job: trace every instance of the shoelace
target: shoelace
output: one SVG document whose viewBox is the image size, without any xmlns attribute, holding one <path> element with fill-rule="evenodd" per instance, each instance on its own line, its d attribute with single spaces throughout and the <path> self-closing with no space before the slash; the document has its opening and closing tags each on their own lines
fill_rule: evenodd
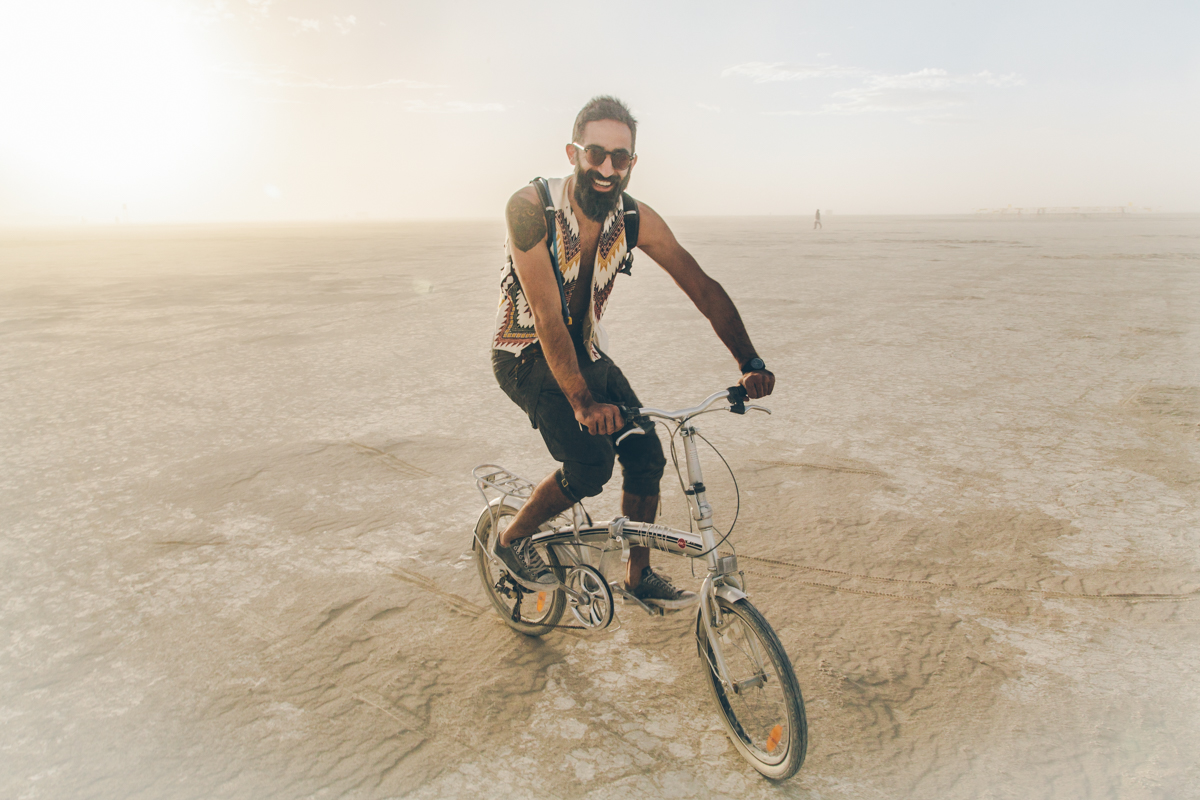
<svg viewBox="0 0 1200 800">
<path fill-rule="evenodd" d="M 528 538 L 524 538 L 517 543 L 514 547 L 514 551 L 520 560 L 527 565 L 534 574 L 538 574 L 548 569 L 548 566 L 542 558 L 536 548 L 532 546 L 532 541 Z"/>
<path fill-rule="evenodd" d="M 651 572 L 649 576 L 642 579 L 642 583 L 647 584 L 649 588 L 658 589 L 669 595 L 671 599 L 676 599 L 683 593 L 675 587 L 666 579 L 655 572 Z"/>
</svg>

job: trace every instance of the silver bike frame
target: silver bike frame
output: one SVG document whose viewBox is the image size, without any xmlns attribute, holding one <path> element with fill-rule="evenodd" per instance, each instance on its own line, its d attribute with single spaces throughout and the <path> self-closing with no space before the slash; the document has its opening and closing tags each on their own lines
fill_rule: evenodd
<svg viewBox="0 0 1200 800">
<path fill-rule="evenodd" d="M 691 558 L 704 558 L 708 569 L 700 591 L 702 607 L 700 613 L 716 662 L 713 666 L 725 688 L 737 690 L 730 681 L 714 628 L 722 625 L 717 596 L 731 603 L 746 597 L 735 556 L 719 556 L 712 510 L 707 498 L 698 452 L 696 428 L 689 423 L 692 418 L 707 411 L 716 403 L 729 397 L 728 389 L 710 396 L 694 408 L 672 411 L 650 408 L 636 409 L 639 416 L 658 418 L 678 424 L 683 446 L 687 475 L 687 502 L 698 532 L 684 531 L 657 524 L 631 521 L 622 516 L 604 525 L 594 524 L 579 504 L 572 508 L 570 523 L 563 515 L 558 518 L 564 524 L 534 535 L 532 542 L 568 554 L 577 565 L 587 563 L 583 548 L 598 549 L 602 554 L 614 549 L 639 546 Z M 474 472 L 479 488 L 495 517 L 506 496 L 515 500 L 518 507 L 529 497 L 534 485 L 495 465 L 480 465 Z M 633 427 L 617 439 L 618 443 L 628 436 L 646 434 L 644 429 Z M 489 501 L 484 486 L 499 492 L 502 496 Z M 745 409 L 771 413 L 767 408 L 745 403 Z"/>
</svg>

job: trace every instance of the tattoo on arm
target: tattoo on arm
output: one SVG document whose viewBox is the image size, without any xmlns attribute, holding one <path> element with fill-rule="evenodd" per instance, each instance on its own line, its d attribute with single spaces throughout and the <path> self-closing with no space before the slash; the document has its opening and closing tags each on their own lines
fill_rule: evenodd
<svg viewBox="0 0 1200 800">
<path fill-rule="evenodd" d="M 527 252 L 547 236 L 547 230 L 544 212 L 539 206 L 521 197 L 515 196 L 510 200 L 506 210 L 506 217 L 513 237 L 512 241 L 520 251 Z"/>
</svg>

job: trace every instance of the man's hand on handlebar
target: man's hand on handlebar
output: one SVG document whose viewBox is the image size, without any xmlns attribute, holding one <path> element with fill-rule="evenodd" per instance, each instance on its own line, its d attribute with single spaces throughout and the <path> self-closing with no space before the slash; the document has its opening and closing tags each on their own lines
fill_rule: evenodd
<svg viewBox="0 0 1200 800">
<path fill-rule="evenodd" d="M 757 399 L 772 394 L 775 382 L 775 375 L 768 370 L 746 372 L 742 376 L 738 383 L 745 388 L 751 399 Z"/>
<path fill-rule="evenodd" d="M 593 435 L 607 435 L 616 433 L 625 427 L 625 421 L 618 406 L 604 403 L 595 403 L 581 410 L 575 411 L 575 416 L 580 425 Z"/>
</svg>

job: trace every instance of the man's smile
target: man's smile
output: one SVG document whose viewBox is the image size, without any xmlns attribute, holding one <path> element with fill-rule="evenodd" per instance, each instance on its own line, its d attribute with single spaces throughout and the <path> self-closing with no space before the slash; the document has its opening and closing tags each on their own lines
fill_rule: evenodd
<svg viewBox="0 0 1200 800">
<path fill-rule="evenodd" d="M 585 169 L 583 164 L 576 162 L 574 199 L 585 216 L 592 220 L 601 221 L 616 208 L 620 201 L 620 196 L 628 184 L 633 170 L 626 170 L 624 174 L 616 172 L 604 176 L 599 169 Z"/>
<path fill-rule="evenodd" d="M 602 192 L 610 190 L 615 184 L 615 180 L 611 178 L 607 179 L 592 175 L 590 177 L 593 188 Z"/>
</svg>

